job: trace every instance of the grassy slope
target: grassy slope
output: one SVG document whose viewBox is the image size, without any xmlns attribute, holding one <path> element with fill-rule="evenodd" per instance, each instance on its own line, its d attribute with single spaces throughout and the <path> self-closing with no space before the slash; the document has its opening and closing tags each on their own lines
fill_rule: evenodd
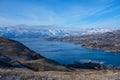
<svg viewBox="0 0 120 80">
<path fill-rule="evenodd" d="M 120 71 L 113 71 L 107 70 L 109 71 L 104 71 L 100 70 L 102 71 L 92 70 L 83 70 L 71 72 L 67 72 L 53 71 L 45 71 L 35 72 L 28 70 L 24 70 L 16 69 L 17 70 L 4 69 L 6 70 L 0 69 L 0 80 L 3 80 L 1 79 L 5 80 L 5 76 L 6 77 L 10 78 L 7 80 L 13 80 L 13 78 L 16 80 L 16 79 L 21 80 L 119 80 L 120 78 Z"/>
</svg>

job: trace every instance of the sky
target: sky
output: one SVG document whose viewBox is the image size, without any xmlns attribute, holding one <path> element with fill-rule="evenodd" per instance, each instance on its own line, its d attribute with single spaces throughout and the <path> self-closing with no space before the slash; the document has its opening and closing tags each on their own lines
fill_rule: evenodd
<svg viewBox="0 0 120 80">
<path fill-rule="evenodd" d="M 90 28 L 99 28 L 97 27 L 106 28 L 119 28 L 120 26 L 120 0 L 0 0 L 0 25 L 3 26 L 17 25 L 21 24 L 32 25 L 52 25 L 66 27 L 76 27 L 83 28 L 81 27 Z"/>
</svg>

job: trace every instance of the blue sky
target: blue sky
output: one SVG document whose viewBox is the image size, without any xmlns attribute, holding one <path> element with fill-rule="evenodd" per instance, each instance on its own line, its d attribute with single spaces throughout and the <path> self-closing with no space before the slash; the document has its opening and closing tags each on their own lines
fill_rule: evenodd
<svg viewBox="0 0 120 80">
<path fill-rule="evenodd" d="M 120 26 L 120 0 L 0 0 L 0 25 L 16 25 L 20 24 L 33 25 L 52 25 L 68 27 L 84 27 L 88 28 L 90 27 L 95 28 L 93 27 L 115 28 L 115 27 L 119 28 Z"/>
</svg>

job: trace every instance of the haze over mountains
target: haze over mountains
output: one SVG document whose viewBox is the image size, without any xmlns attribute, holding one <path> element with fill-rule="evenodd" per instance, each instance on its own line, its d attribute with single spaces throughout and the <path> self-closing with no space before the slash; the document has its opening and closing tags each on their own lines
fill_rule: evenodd
<svg viewBox="0 0 120 80">
<path fill-rule="evenodd" d="M 110 31 L 112 31 L 112 29 L 108 29 L 98 28 L 97 29 L 91 28 L 87 29 L 83 28 L 79 29 L 65 28 L 50 26 L 43 26 L 45 25 L 41 26 L 34 26 L 22 25 L 18 25 L 16 26 L 0 27 L 0 36 L 6 37 L 9 38 L 26 38 L 35 37 L 33 38 L 40 37 L 49 37 L 47 36 L 55 37 L 53 36 L 60 37 L 74 35 L 82 35 L 93 34 L 102 33 Z"/>
</svg>

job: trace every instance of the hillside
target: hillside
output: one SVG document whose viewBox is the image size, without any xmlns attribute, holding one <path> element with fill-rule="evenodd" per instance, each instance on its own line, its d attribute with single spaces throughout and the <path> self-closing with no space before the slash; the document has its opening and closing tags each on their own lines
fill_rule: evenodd
<svg viewBox="0 0 120 80">
<path fill-rule="evenodd" d="M 51 71 L 58 70 L 67 70 L 66 68 L 62 66 L 58 63 L 52 60 L 48 59 L 33 51 L 28 48 L 22 44 L 16 41 L 8 39 L 1 37 L 0 38 L 0 67 L 3 68 L 26 68 L 37 71 L 44 71 L 48 70 L 46 71 L 53 70 Z"/>
<path fill-rule="evenodd" d="M 54 40 L 61 41 L 72 42 L 76 44 L 80 44 L 84 47 L 90 49 L 94 49 L 103 50 L 109 52 L 113 52 L 120 53 L 120 30 L 116 30 L 116 31 L 109 32 L 97 34 L 90 35 L 76 36 L 69 36 L 60 38 L 54 37 L 50 37 L 46 39 L 49 40 Z"/>
</svg>

